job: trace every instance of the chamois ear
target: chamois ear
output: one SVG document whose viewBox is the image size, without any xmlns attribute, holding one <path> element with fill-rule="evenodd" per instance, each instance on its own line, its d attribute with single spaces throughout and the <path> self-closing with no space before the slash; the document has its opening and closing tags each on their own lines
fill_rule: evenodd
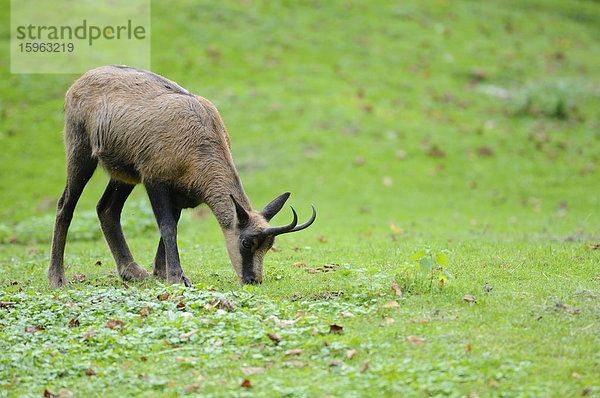
<svg viewBox="0 0 600 398">
<path fill-rule="evenodd" d="M 235 208 L 235 221 L 240 229 L 241 229 L 245 228 L 248 224 L 249 220 L 249 216 L 246 210 L 237 202 L 233 196 L 234 195 L 230 195 L 230 198 Z"/>
<path fill-rule="evenodd" d="M 289 197 L 291 192 L 287 192 L 280 195 L 274 199 L 261 210 L 260 214 L 269 222 L 281 209 Z"/>
</svg>

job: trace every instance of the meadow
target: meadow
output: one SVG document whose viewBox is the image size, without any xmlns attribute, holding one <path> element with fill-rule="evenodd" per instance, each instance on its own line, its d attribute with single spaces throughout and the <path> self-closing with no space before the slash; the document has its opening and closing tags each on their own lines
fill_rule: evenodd
<svg viewBox="0 0 600 398">
<path fill-rule="evenodd" d="M 532 397 L 600 396 L 600 74 L 600 3 L 591 0 L 461 1 L 187 1 L 152 2 L 152 70 L 215 103 L 228 128 L 238 172 L 255 209 L 286 190 L 302 221 L 310 216 L 312 203 L 318 211 L 316 223 L 304 231 L 279 237 L 265 260 L 265 280 L 261 285 L 240 287 L 228 257 L 221 231 L 207 206 L 183 212 L 178 239 L 182 265 L 194 287 L 168 286 L 156 279 L 124 284 L 118 277 L 94 209 L 109 179 L 99 167 L 82 195 L 69 232 L 65 260 L 71 286 L 53 291 L 46 279 L 56 202 L 64 187 L 66 173 L 62 135 L 64 93 L 78 76 L 10 74 L 8 11 L 0 25 L 0 331 L 0 396 L 228 396 L 347 397 L 380 396 Z M 137 187 L 123 210 L 123 228 L 136 261 L 149 270 L 160 237 L 143 187 Z M 292 214 L 284 208 L 272 224 L 287 224 Z M 2 10 L 9 10 L 9 1 L 1 0 Z"/>
</svg>

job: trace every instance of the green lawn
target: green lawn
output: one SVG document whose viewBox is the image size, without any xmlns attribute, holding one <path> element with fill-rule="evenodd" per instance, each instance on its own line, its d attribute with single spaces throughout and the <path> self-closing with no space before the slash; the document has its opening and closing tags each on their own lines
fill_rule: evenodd
<svg viewBox="0 0 600 398">
<path fill-rule="evenodd" d="M 206 206 L 183 214 L 179 230 L 179 247 L 184 269 L 195 287 L 166 286 L 157 280 L 125 285 L 119 280 L 95 215 L 95 206 L 109 178 L 99 168 L 80 200 L 69 235 L 65 259 L 70 288 L 50 290 L 46 277 L 55 208 L 66 178 L 62 131 L 64 94 L 78 75 L 10 75 L 8 11 L 0 23 L 0 217 L 0 396 L 179 396 L 185 394 L 220 396 L 358 397 L 365 396 L 481 396 L 530 397 L 600 396 L 600 74 L 600 4 L 596 1 L 309 1 L 251 1 L 153 2 L 152 6 L 152 70 L 215 102 L 228 127 L 238 172 L 256 209 L 288 189 L 301 221 L 309 217 L 311 202 L 317 207 L 318 219 L 308 230 L 280 237 L 265 261 L 265 283 L 239 288 L 218 224 Z M 159 237 L 144 189 L 138 186 L 124 208 L 123 227 L 137 262 L 149 269 Z M 272 221 L 275 225 L 290 222 L 289 208 Z M 276 333 L 282 341 L 273 341 L 266 333 Z M 9 1 L 1 0 L 2 9 L 9 11 Z M 390 284 L 399 284 L 401 297 Z"/>
</svg>

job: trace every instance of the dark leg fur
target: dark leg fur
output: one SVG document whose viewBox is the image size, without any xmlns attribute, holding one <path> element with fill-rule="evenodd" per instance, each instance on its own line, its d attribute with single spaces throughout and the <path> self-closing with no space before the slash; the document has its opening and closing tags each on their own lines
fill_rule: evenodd
<svg viewBox="0 0 600 398">
<path fill-rule="evenodd" d="M 50 285 L 55 288 L 58 288 L 68 284 L 64 269 L 64 252 L 66 241 L 67 232 L 72 218 L 75 207 L 85 186 L 93 174 L 97 164 L 97 160 L 92 157 L 90 147 L 83 145 L 78 152 L 68 154 L 67 159 L 67 182 L 63 193 L 58 202 L 56 219 L 54 229 L 52 242 L 51 257 L 47 273 Z"/>
<path fill-rule="evenodd" d="M 162 236 L 159 241 L 158 248 L 154 259 L 153 266 L 153 275 L 162 279 L 167 279 L 166 266 L 166 261 L 165 248 Z M 178 222 L 181 214 L 181 209 L 173 209 L 173 216 L 176 223 Z"/>
<path fill-rule="evenodd" d="M 191 281 L 183 272 L 180 262 L 177 246 L 177 221 L 174 213 L 168 184 L 156 183 L 146 183 L 145 185 L 157 222 L 163 243 L 166 263 L 166 278 L 168 284 L 173 284 L 182 283 L 187 286 L 191 286 Z"/>
<path fill-rule="evenodd" d="M 133 185 L 111 179 L 108 184 L 104 193 L 97 205 L 97 212 L 104 235 L 113 256 L 118 272 L 122 279 L 127 280 L 142 280 L 149 276 L 148 272 L 136 263 L 124 238 L 120 220 L 123 205 L 135 186 Z"/>
</svg>

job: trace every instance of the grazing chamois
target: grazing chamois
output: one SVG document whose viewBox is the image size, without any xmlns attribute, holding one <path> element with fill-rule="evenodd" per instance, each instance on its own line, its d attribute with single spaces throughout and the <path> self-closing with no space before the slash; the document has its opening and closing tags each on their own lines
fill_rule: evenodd
<svg viewBox="0 0 600 398">
<path fill-rule="evenodd" d="M 149 277 L 148 272 L 136 263 L 124 238 L 120 218 L 123 205 L 137 183 L 143 184 L 148 194 L 161 236 L 153 263 L 153 274 L 171 284 L 182 283 L 189 287 L 192 283 L 181 268 L 176 239 L 178 222 L 182 209 L 207 203 L 222 228 L 228 253 L 240 284 L 261 283 L 264 257 L 273 244 L 275 236 L 304 229 L 311 225 L 317 216 L 314 206 L 312 217 L 305 223 L 298 226 L 296 213 L 292 207 L 293 220 L 289 225 L 272 227 L 268 222 L 282 207 L 291 193 L 285 193 L 272 200 L 262 211 L 254 211 L 243 188 L 230 153 L 230 138 L 218 111 L 211 102 L 184 89 L 177 84 L 159 75 L 132 67 L 111 65 L 89 70 L 71 86 L 66 95 L 64 133 L 67 169 L 66 187 L 58 202 L 53 236 L 50 262 L 47 274 L 51 286 L 58 288 L 68 283 L 64 269 L 64 251 L 67 233 L 77 201 L 99 162 L 110 176 L 110 181 L 97 206 L 97 212 L 104 235 L 114 258 L 119 275 L 125 280 L 139 280 Z"/>
</svg>

